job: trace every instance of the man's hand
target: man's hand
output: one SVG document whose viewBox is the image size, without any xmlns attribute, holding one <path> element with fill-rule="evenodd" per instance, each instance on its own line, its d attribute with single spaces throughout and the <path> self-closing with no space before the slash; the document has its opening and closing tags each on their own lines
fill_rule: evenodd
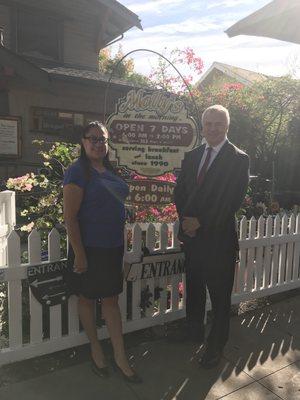
<svg viewBox="0 0 300 400">
<path fill-rule="evenodd" d="M 191 237 L 194 237 L 196 234 L 197 229 L 200 227 L 200 224 L 197 218 L 195 217 L 183 217 L 182 228 L 185 234 L 186 234 Z"/>
</svg>

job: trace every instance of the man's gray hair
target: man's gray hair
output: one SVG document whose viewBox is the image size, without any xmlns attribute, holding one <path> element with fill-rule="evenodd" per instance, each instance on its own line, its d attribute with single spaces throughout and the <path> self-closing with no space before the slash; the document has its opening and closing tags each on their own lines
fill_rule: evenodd
<svg viewBox="0 0 300 400">
<path fill-rule="evenodd" d="M 215 104 L 217 105 L 213 105 L 205 109 L 202 115 L 202 119 L 201 120 L 203 126 L 203 122 L 206 115 L 211 112 L 219 112 L 225 114 L 228 123 L 228 127 L 230 123 L 230 117 L 228 109 L 221 105 Z"/>
</svg>

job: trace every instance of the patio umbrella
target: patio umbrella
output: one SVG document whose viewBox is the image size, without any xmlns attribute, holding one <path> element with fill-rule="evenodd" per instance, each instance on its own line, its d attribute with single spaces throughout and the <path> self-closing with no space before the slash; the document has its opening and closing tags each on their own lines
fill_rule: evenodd
<svg viewBox="0 0 300 400">
<path fill-rule="evenodd" d="M 240 35 L 261 36 L 267 37 L 300 44 L 300 0 L 275 0 L 238 22 L 225 31 L 229 37 Z"/>
</svg>

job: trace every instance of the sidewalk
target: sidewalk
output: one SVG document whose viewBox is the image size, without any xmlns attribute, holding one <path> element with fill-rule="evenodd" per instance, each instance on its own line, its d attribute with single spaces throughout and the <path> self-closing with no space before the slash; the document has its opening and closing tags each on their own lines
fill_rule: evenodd
<svg viewBox="0 0 300 400">
<path fill-rule="evenodd" d="M 280 302 L 231 319 L 231 338 L 226 347 L 221 365 L 214 369 L 207 371 L 199 369 L 197 361 L 203 349 L 191 344 L 170 344 L 163 338 L 157 339 L 149 337 L 149 332 L 130 334 L 125 337 L 131 361 L 145 381 L 140 385 L 129 385 L 112 371 L 111 377 L 106 380 L 100 379 L 91 372 L 87 346 L 66 351 L 0 368 L 0 400 L 7 400 L 123 400 L 202 400 L 206 399 L 245 400 L 273 400 L 277 399 L 300 400 L 300 294 Z M 105 350 L 109 351 L 106 343 Z"/>
</svg>

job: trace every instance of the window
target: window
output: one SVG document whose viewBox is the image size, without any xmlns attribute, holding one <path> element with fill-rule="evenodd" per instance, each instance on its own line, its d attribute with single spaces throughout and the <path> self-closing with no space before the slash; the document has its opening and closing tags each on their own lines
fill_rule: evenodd
<svg viewBox="0 0 300 400">
<path fill-rule="evenodd" d="M 17 51 L 22 54 L 38 58 L 61 61 L 61 42 L 62 38 L 61 29 L 61 23 L 56 19 L 40 13 L 32 12 L 25 10 L 18 10 L 17 27 Z"/>
<path fill-rule="evenodd" d="M 98 120 L 102 116 L 95 114 L 91 113 L 62 110 L 52 109 L 48 108 L 44 108 L 32 107 L 32 119 L 31 128 L 33 132 L 40 133 L 44 133 L 48 135 L 53 135 L 57 134 L 61 136 L 62 139 L 66 138 L 70 141 L 78 141 L 78 136 L 75 135 L 81 131 L 82 127 L 86 125 L 92 121 Z"/>
</svg>

